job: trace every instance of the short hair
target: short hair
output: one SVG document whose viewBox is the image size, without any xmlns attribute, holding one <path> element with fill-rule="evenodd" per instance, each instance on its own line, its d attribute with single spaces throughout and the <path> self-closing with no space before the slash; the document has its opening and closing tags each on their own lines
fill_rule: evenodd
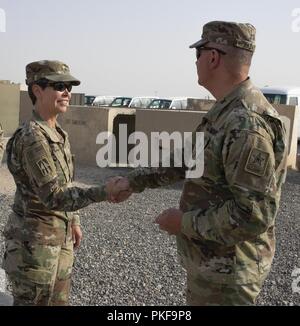
<svg viewBox="0 0 300 326">
<path fill-rule="evenodd" d="M 234 61 L 239 64 L 245 66 L 250 66 L 251 64 L 252 59 L 253 55 L 253 52 L 243 49 L 238 48 L 228 47 L 227 52 L 229 54 L 228 59 Z"/>
<path fill-rule="evenodd" d="M 212 44 L 217 48 L 222 50 L 227 53 L 224 57 L 225 66 L 230 73 L 234 74 L 240 71 L 241 71 L 242 68 L 246 67 L 250 67 L 253 55 L 253 52 L 243 49 L 230 46 L 217 44 Z"/>
<path fill-rule="evenodd" d="M 31 100 L 33 105 L 35 105 L 37 99 L 32 90 L 32 86 L 35 84 L 39 86 L 44 90 L 47 86 L 49 82 L 47 79 L 43 78 L 44 79 L 39 79 L 39 80 L 29 84 L 28 87 L 28 94 Z"/>
</svg>

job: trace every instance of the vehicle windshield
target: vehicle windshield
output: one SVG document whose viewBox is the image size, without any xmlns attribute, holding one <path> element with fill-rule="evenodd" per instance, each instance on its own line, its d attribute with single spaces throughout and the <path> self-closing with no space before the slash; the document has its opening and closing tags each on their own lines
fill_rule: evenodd
<svg viewBox="0 0 300 326">
<path fill-rule="evenodd" d="M 139 108 L 146 108 L 153 100 L 153 98 L 134 98 L 130 104 L 130 107 Z"/>
<path fill-rule="evenodd" d="M 267 99 L 269 103 L 274 104 L 287 104 L 287 95 L 275 94 L 264 94 L 264 95 Z"/>
<path fill-rule="evenodd" d="M 154 100 L 149 104 L 148 108 L 157 109 L 168 109 L 170 107 L 171 101 L 172 100 L 161 100 L 157 99 L 159 100 Z"/>
<path fill-rule="evenodd" d="M 92 105 L 92 104 L 96 97 L 94 96 L 85 96 L 85 105 Z"/>
<path fill-rule="evenodd" d="M 96 97 L 92 104 L 94 106 L 109 106 L 114 99 L 114 97 Z"/>
<path fill-rule="evenodd" d="M 131 98 L 127 98 L 122 97 L 118 98 L 117 98 L 112 101 L 111 106 L 114 107 L 128 107 L 129 103 L 130 105 Z"/>
</svg>

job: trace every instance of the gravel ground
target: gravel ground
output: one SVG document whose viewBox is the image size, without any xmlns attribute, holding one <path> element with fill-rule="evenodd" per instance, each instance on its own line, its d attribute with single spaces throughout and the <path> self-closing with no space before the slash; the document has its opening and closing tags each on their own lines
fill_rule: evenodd
<svg viewBox="0 0 300 326">
<path fill-rule="evenodd" d="M 153 190 L 147 190 L 140 194 L 135 194 L 127 201 L 121 204 L 114 205 L 106 203 L 95 204 L 81 210 L 82 224 L 84 239 L 80 248 L 76 253 L 71 298 L 71 305 L 185 305 L 185 271 L 178 265 L 175 240 L 159 230 L 153 222 L 154 217 L 164 209 L 177 205 L 181 192 L 181 183 L 174 186 Z M 300 227 L 299 223 L 300 207 L 300 172 L 290 171 L 283 189 L 281 207 L 277 220 L 277 249 L 271 272 L 259 297 L 258 305 L 300 305 L 300 280 L 298 293 L 293 293 L 292 288 L 293 279 L 297 290 L 297 277 L 292 278 L 292 271 L 300 276 Z M 14 183 L 7 169 L 4 165 L 0 170 L 0 231 L 2 231 L 9 213 L 13 198 Z M 101 182 L 108 176 L 127 173 L 126 169 L 91 169 L 80 167 L 77 171 L 77 185 L 83 187 Z M 0 256 L 2 256 L 4 248 L 2 235 L 0 235 Z"/>
</svg>

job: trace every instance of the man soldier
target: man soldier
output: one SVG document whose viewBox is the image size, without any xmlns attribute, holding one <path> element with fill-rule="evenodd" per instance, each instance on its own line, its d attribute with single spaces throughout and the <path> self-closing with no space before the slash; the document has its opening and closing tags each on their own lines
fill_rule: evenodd
<svg viewBox="0 0 300 326">
<path fill-rule="evenodd" d="M 187 304 L 192 305 L 253 305 L 269 272 L 275 249 L 275 217 L 278 211 L 282 185 L 286 169 L 285 158 L 285 130 L 277 112 L 267 101 L 259 89 L 254 86 L 248 76 L 252 57 L 255 49 L 255 28 L 250 24 L 219 21 L 212 21 L 203 26 L 202 39 L 189 47 L 196 49 L 196 64 L 199 84 L 211 92 L 217 101 L 196 129 L 196 132 L 204 132 L 204 173 L 202 178 L 185 180 L 179 208 L 171 208 L 161 213 L 156 220 L 161 229 L 177 236 L 177 246 L 183 265 L 187 272 Z M 165 168 L 139 169 L 128 175 L 133 192 L 141 192 L 147 187 L 153 188 L 169 184 L 185 178 L 185 168 Z"/>
</svg>

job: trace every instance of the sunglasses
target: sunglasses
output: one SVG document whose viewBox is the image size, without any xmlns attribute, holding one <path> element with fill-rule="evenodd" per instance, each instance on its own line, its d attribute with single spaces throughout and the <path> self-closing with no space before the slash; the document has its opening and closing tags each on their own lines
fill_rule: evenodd
<svg viewBox="0 0 300 326">
<path fill-rule="evenodd" d="M 197 48 L 196 49 L 196 56 L 197 60 L 199 59 L 201 55 L 201 51 L 208 50 L 214 50 L 220 53 L 221 54 L 226 55 L 227 53 L 222 50 L 212 47 L 199 47 Z"/>
<path fill-rule="evenodd" d="M 47 87 L 51 87 L 56 91 L 63 92 L 67 89 L 70 93 L 72 89 L 72 84 L 63 82 L 49 82 L 48 80 L 44 79 L 36 82 L 36 84 L 43 88 L 44 89 Z"/>
<path fill-rule="evenodd" d="M 61 82 L 56 82 L 54 83 L 48 83 L 48 86 L 52 87 L 55 91 L 64 92 L 67 88 L 68 92 L 71 92 L 72 88 L 72 84 Z"/>
</svg>

